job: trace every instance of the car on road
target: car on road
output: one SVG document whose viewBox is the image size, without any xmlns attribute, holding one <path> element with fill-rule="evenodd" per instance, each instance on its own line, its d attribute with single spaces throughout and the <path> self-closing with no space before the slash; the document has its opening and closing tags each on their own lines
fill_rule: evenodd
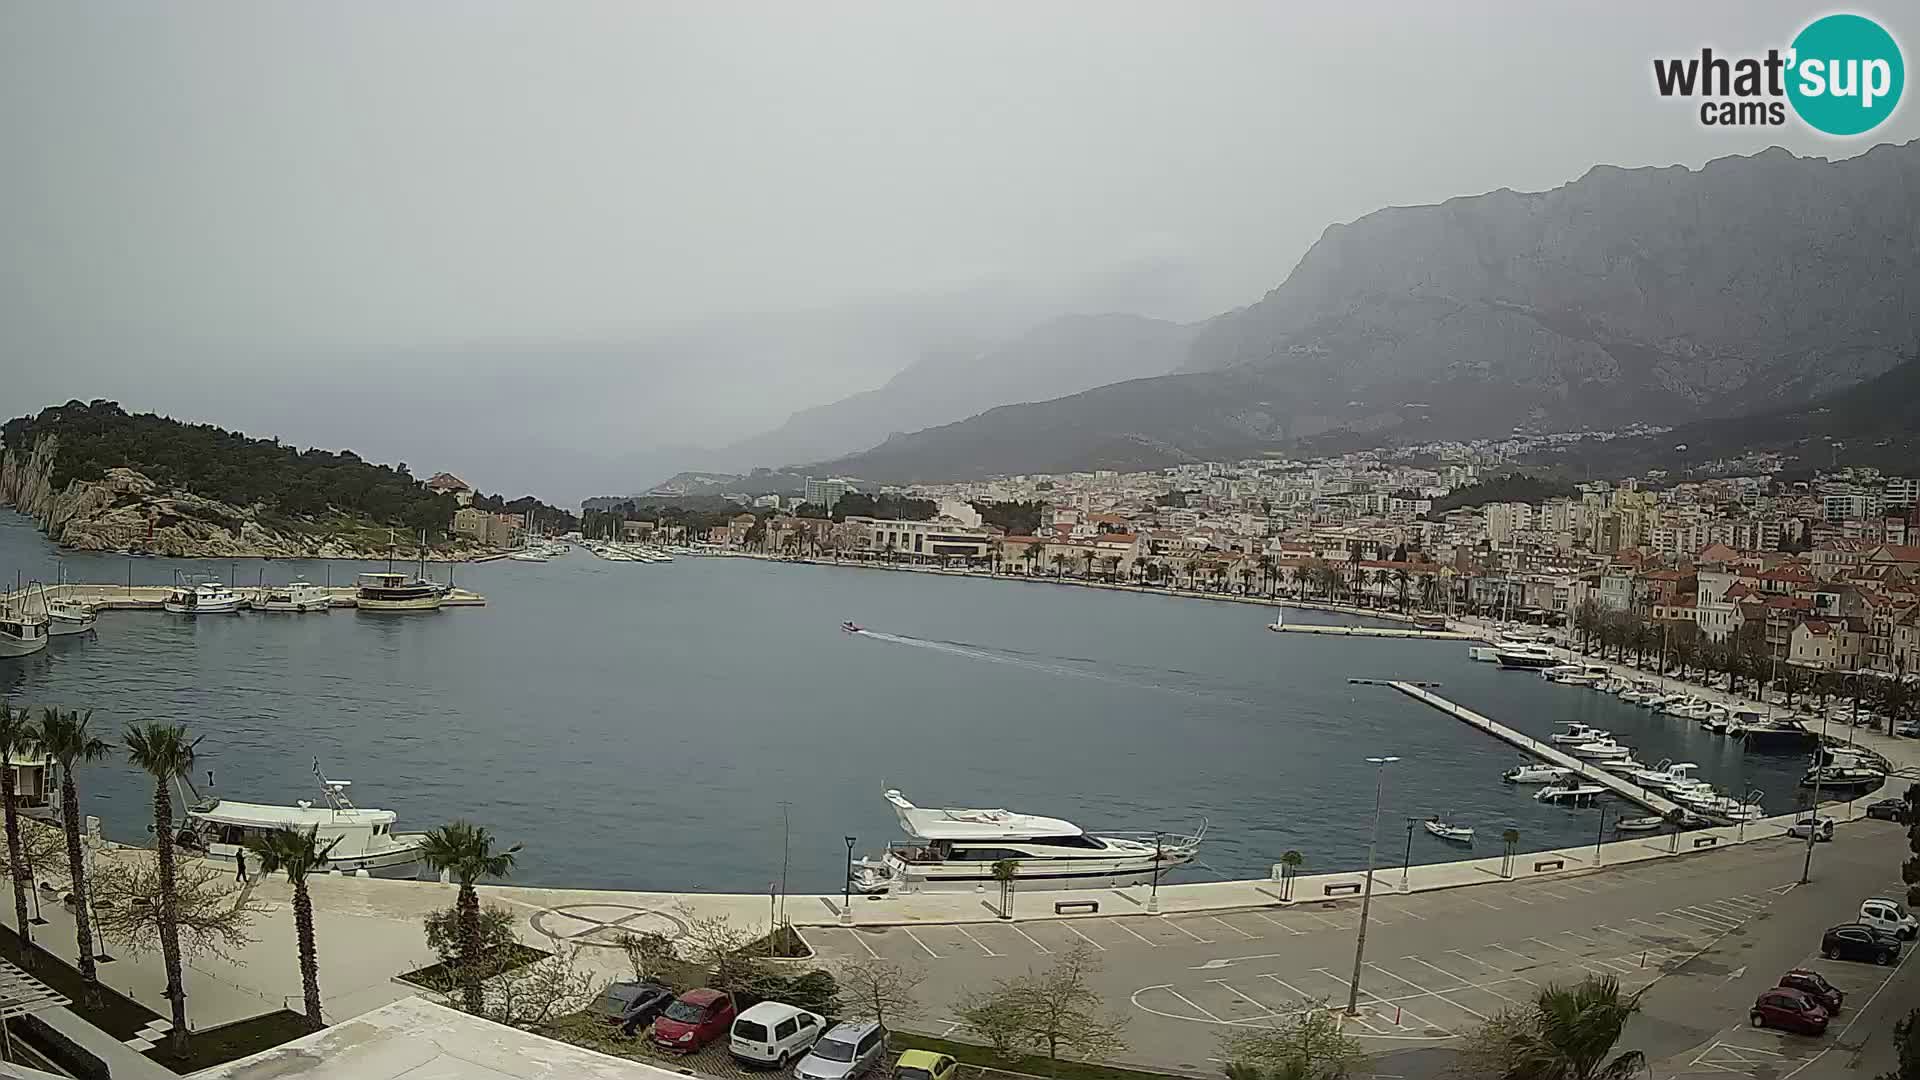
<svg viewBox="0 0 1920 1080">
<path fill-rule="evenodd" d="M 626 1034 L 630 1035 L 649 1024 L 674 1001 L 675 995 L 671 989 L 651 982 L 617 982 L 608 986 L 594 1002 L 590 1012 L 610 1024 L 620 1026 Z"/>
<path fill-rule="evenodd" d="M 1835 987 L 1815 970 L 1800 968 L 1785 972 L 1777 986 L 1802 992 L 1826 1009 L 1830 1015 L 1838 1012 L 1844 1001 L 1845 994 Z"/>
<path fill-rule="evenodd" d="M 873 1067 L 884 1053 L 887 1033 L 882 1025 L 874 1021 L 849 1021 L 836 1025 L 816 1042 L 809 1054 L 794 1067 L 793 1074 L 796 1080 L 855 1080 Z"/>
<path fill-rule="evenodd" d="M 950 1056 L 922 1050 L 909 1050 L 903 1052 L 896 1061 L 893 1072 L 894 1080 L 953 1080 L 957 1075 L 957 1061 Z"/>
<path fill-rule="evenodd" d="M 1904 823 L 1907 817 L 1908 809 L 1905 799 L 1890 798 L 1874 802 L 1866 808 L 1866 817 Z"/>
<path fill-rule="evenodd" d="M 1769 1027 L 1811 1035 L 1821 1035 L 1826 1031 L 1830 1016 L 1827 1010 L 1810 996 L 1798 990 L 1776 987 L 1760 993 L 1750 1011 L 1750 1023 L 1754 1028 Z"/>
<path fill-rule="evenodd" d="M 1859 922 L 1904 940 L 1913 940 L 1920 929 L 1920 919 L 1916 919 L 1904 905 L 1894 900 L 1882 897 L 1873 897 L 1862 902 L 1858 918 Z"/>
<path fill-rule="evenodd" d="M 1798 819 L 1787 830 L 1787 835 L 1797 838 L 1806 838 L 1811 831 L 1818 841 L 1831 841 L 1834 833 L 1834 819 L 1830 817 L 1816 817 L 1811 816 Z"/>
<path fill-rule="evenodd" d="M 1821 950 L 1828 959 L 1866 961 L 1888 966 L 1900 957 L 1901 945 L 1899 938 L 1859 923 L 1848 923 L 1829 928 L 1823 936 Z"/>
<path fill-rule="evenodd" d="M 731 995 L 707 987 L 685 992 L 665 1009 L 654 1022 L 651 1037 L 653 1044 L 663 1049 L 680 1053 L 691 1053 L 727 1033 L 736 1015 L 736 1007 Z"/>
<path fill-rule="evenodd" d="M 764 1001 L 738 1014 L 731 1027 L 728 1045 L 729 1053 L 736 1059 L 749 1064 L 773 1066 L 784 1070 L 789 1062 L 805 1055 L 821 1037 L 825 1026 L 824 1017 L 793 1005 L 775 1001 Z"/>
</svg>

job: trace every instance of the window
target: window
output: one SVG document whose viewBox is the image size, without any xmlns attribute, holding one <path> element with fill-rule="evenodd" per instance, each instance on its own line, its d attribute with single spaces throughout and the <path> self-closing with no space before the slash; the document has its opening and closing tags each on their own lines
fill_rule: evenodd
<svg viewBox="0 0 1920 1080">
<path fill-rule="evenodd" d="M 813 1027 L 817 1025 L 815 1019 L 811 1014 L 803 1013 L 796 1017 L 801 1027 Z"/>
<path fill-rule="evenodd" d="M 783 1040 L 794 1035 L 798 1028 L 797 1018 L 790 1017 L 785 1020 L 778 1022 L 774 1029 L 775 1038 Z"/>
<path fill-rule="evenodd" d="M 1044 845 L 1098 850 L 1105 846 L 1098 841 L 1085 835 L 1061 836 L 1035 838 L 1034 843 Z"/>
<path fill-rule="evenodd" d="M 872 1051 L 884 1035 L 886 1029 L 877 1027 L 860 1040 L 858 1048 L 858 1053 L 863 1056 Z"/>
<path fill-rule="evenodd" d="M 834 1039 L 824 1039 L 815 1045 L 811 1052 L 813 1056 L 827 1061 L 842 1062 L 850 1062 L 854 1060 L 856 1052 L 854 1045 Z M 869 1044 L 867 1040 L 862 1039 L 858 1053 L 864 1054 Z"/>
<path fill-rule="evenodd" d="M 734 1037 L 747 1041 L 756 1042 L 764 1042 L 768 1041 L 767 1029 L 762 1024 L 749 1020 L 742 1019 L 736 1021 L 733 1030 Z"/>
</svg>

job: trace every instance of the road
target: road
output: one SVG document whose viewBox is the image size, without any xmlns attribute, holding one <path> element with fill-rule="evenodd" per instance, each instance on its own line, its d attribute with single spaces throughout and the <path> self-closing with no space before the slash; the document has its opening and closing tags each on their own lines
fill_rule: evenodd
<svg viewBox="0 0 1920 1080">
<path fill-rule="evenodd" d="M 1886 1039 L 1892 1021 L 1863 1020 L 1850 1032 L 1823 1041 L 1745 1030 L 1746 1011 L 1756 994 L 1792 966 L 1814 966 L 1849 993 L 1843 1025 L 1859 1014 L 1893 969 L 1825 961 L 1814 954 L 1824 927 L 1850 919 L 1861 897 L 1896 889 L 1905 846 L 1901 828 L 1881 821 L 1843 825 L 1835 842 L 1818 845 L 1811 884 L 1798 887 L 1805 844 L 1786 840 L 1561 877 L 1395 896 L 1393 872 L 1380 874 L 1359 982 L 1360 1012 L 1348 1028 L 1375 1057 L 1379 1076 L 1428 1076 L 1445 1067 L 1457 1036 L 1501 1010 L 1518 1006 L 1540 987 L 1596 974 L 1614 975 L 1628 991 L 1650 988 L 1623 1045 L 1644 1049 L 1660 1074 L 1731 1074 L 1778 1080 L 1808 1063 L 1835 1064 L 1844 1054 L 1817 1055 L 1828 1046 Z M 1182 1072 L 1218 1075 L 1222 1032 L 1260 1025 L 1316 1002 L 1344 1008 L 1350 993 L 1360 901 L 1349 898 L 1210 914 L 1150 916 L 1116 892 L 1106 902 L 1138 913 L 999 923 L 857 929 L 809 928 L 807 938 L 826 959 L 881 956 L 926 970 L 921 992 L 928 1014 L 913 1026 L 938 1034 L 956 1031 L 955 1004 L 965 992 L 1049 963 L 1051 956 L 1078 944 L 1094 950 L 1102 964 L 1095 985 L 1114 1008 L 1129 1014 L 1127 1061 Z"/>
</svg>

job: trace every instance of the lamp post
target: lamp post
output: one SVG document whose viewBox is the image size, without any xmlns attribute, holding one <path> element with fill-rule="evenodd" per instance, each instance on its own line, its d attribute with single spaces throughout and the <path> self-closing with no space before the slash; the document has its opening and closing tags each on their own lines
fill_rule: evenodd
<svg viewBox="0 0 1920 1080">
<path fill-rule="evenodd" d="M 1155 858 L 1150 886 L 1150 894 L 1146 909 L 1148 914 L 1158 914 L 1157 889 L 1164 850 L 1164 831 L 1155 831 Z"/>
<path fill-rule="evenodd" d="M 1411 849 L 1415 827 L 1420 819 L 1408 816 L 1406 829 L 1407 833 L 1406 851 L 1403 860 L 1403 871 L 1401 887 L 1403 893 L 1408 892 L 1408 885 Z"/>
<path fill-rule="evenodd" d="M 1363 891 L 1363 902 L 1356 943 L 1356 951 L 1347 1015 L 1358 1016 L 1358 1000 L 1373 883 L 1374 859 L 1386 766 L 1399 760 L 1398 756 L 1367 757 L 1367 762 L 1376 766 L 1376 796 L 1368 849 L 1367 869 Z"/>
<path fill-rule="evenodd" d="M 1596 837 L 1595 856 L 1595 865 L 1599 866 L 1602 856 L 1602 846 L 1604 841 L 1607 807 L 1606 803 L 1601 803 L 1599 807 L 1599 814 L 1600 822 Z"/>
<path fill-rule="evenodd" d="M 1802 876 L 1799 880 L 1800 885 L 1810 883 L 1811 860 L 1820 825 L 1820 796 L 1822 773 L 1828 718 L 1823 714 L 1821 732 L 1813 758 L 1814 768 L 1814 784 L 1810 808 L 1808 835 Z"/>
<path fill-rule="evenodd" d="M 853 920 L 851 912 L 850 898 L 851 876 L 851 863 L 852 853 L 857 841 L 856 837 L 850 835 L 843 837 L 846 847 L 846 876 L 843 886 L 843 906 L 840 918 L 841 924 L 851 924 Z"/>
</svg>

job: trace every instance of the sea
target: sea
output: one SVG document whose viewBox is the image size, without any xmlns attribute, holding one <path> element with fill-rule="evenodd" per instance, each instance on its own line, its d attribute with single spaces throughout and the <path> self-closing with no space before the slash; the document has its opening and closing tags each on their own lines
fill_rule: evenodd
<svg viewBox="0 0 1920 1080">
<path fill-rule="evenodd" d="M 1693 760 L 1704 778 L 1734 793 L 1762 792 L 1769 813 L 1790 812 L 1804 756 L 1746 752 L 1739 743 L 1596 692 L 1469 660 L 1465 642 L 1272 633 L 1271 607 L 1046 583 L 719 557 L 678 557 L 672 563 L 605 562 L 580 549 L 546 563 L 502 561 L 430 569 L 488 598 L 485 606 L 403 615 L 353 612 L 179 616 L 153 611 L 105 611 L 94 635 L 56 639 L 38 655 L 0 661 L 0 694 L 17 704 L 86 708 L 114 741 L 127 723 L 182 722 L 196 738 L 196 793 L 275 803 L 320 799 L 316 765 L 364 806 L 396 810 L 402 832 L 467 818 L 520 848 L 512 880 L 528 885 L 672 891 L 838 892 L 851 837 L 858 855 L 904 837 L 882 792 L 895 787 L 920 806 L 1000 808 L 1064 818 L 1093 831 L 1207 831 L 1198 861 L 1167 880 L 1264 879 L 1283 851 L 1299 850 L 1307 873 L 1365 866 L 1371 840 L 1380 867 L 1500 854 L 1503 830 L 1517 829 L 1523 852 L 1589 843 L 1632 805 L 1561 809 L 1499 779 L 1519 751 L 1367 678 L 1427 681 L 1446 697 L 1536 736 L 1574 720 L 1610 729 L 1643 760 Z M 338 584 L 386 565 L 315 561 L 142 559 L 59 551 L 25 517 L 0 511 L 0 575 L 26 580 L 169 585 L 178 573 L 214 575 L 238 586 L 299 580 Z M 81 771 L 82 805 L 116 839 L 138 843 L 150 836 L 150 782 L 119 756 Z M 1471 850 L 1428 835 L 1417 822 L 1437 812 L 1480 833 Z M 1362 623 L 1326 613 L 1291 611 L 1287 621 Z M 1367 757 L 1398 756 L 1379 778 Z"/>
</svg>

